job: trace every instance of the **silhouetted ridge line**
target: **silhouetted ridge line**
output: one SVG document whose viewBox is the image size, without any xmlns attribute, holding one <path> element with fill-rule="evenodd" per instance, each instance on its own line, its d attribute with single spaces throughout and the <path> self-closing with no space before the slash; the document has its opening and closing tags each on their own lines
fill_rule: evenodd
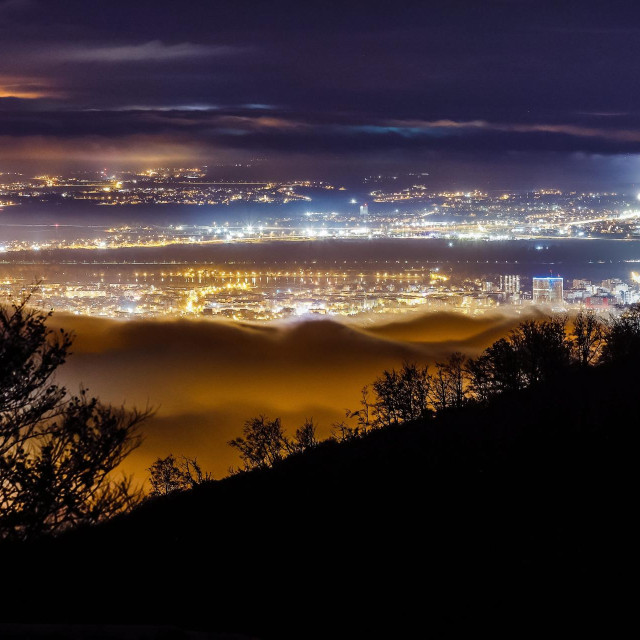
<svg viewBox="0 0 640 640">
<path fill-rule="evenodd" d="M 82 583 L 92 584 L 91 594 L 75 593 L 74 612 L 89 621 L 153 621 L 275 637 L 382 637 L 406 633 L 416 624 L 434 633 L 506 626 L 524 633 L 537 624 L 577 625 L 576 616 L 591 608 L 590 625 L 607 619 L 611 597 L 625 597 L 616 590 L 616 568 L 610 554 L 625 553 L 624 506 L 630 498 L 628 455 L 635 412 L 635 386 L 625 367 L 605 364 L 599 368 L 573 369 L 562 378 L 520 391 L 506 392 L 485 403 L 448 411 L 431 418 L 371 431 L 367 436 L 341 443 L 325 442 L 303 454 L 287 457 L 271 467 L 233 476 L 147 502 L 132 513 L 52 541 L 42 541 L 19 554 L 21 566 L 35 569 L 46 597 L 37 612 L 45 619 L 60 617 L 65 588 Z M 110 593 L 112 567 L 118 567 L 115 582 L 142 586 L 136 598 L 119 599 L 117 607 L 106 611 L 97 595 Z M 95 584 L 94 575 L 107 576 L 105 583 Z M 206 587 L 191 588 L 202 577 Z"/>
<path fill-rule="evenodd" d="M 334 438 L 318 444 L 311 420 L 290 438 L 278 420 L 263 416 L 247 422 L 236 447 L 244 457 L 243 470 L 212 482 L 193 460 L 164 459 L 159 477 L 178 484 L 124 515 L 51 538 L 3 545 L 6 579 L 2 584 L 2 600 L 14 621 L 156 624 L 276 638 L 345 638 L 408 637 L 417 627 L 425 636 L 503 630 L 523 636 L 538 628 L 593 632 L 602 624 L 609 634 L 624 619 L 613 609 L 629 599 L 618 569 L 628 563 L 633 512 L 637 400 L 636 369 L 640 311 L 635 307 L 607 326 L 575 327 L 571 336 L 562 318 L 523 325 L 472 362 L 457 354 L 431 372 L 412 363 L 385 373 L 373 383 L 371 396 L 363 395 L 361 409 L 347 412 L 346 424 L 337 425 Z"/>
</svg>

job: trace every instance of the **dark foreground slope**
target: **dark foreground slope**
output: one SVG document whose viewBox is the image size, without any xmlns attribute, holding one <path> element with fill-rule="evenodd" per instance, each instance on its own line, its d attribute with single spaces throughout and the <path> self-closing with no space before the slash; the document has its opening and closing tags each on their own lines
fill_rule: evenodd
<svg viewBox="0 0 640 640">
<path fill-rule="evenodd" d="M 501 399 L 488 407 L 470 407 L 428 422 L 375 432 L 363 439 L 345 444 L 327 443 L 308 454 L 290 458 L 271 471 L 250 473 L 202 486 L 191 492 L 149 502 L 134 513 L 98 528 L 73 533 L 57 540 L 3 549 L 2 618 L 13 621 L 144 623 L 233 632 L 271 638 L 344 637 L 408 637 L 412 627 L 423 637 L 461 632 L 504 631 L 517 637 L 536 631 L 613 629 L 624 622 L 630 599 L 624 588 L 630 575 L 631 526 L 635 509 L 634 473 L 638 396 L 632 371 L 600 369 L 566 376 L 552 385 Z"/>
</svg>

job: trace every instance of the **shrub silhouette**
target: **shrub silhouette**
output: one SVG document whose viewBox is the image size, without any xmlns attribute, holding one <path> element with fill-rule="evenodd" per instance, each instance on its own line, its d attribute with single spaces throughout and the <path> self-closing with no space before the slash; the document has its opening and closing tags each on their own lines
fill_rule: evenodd
<svg viewBox="0 0 640 640">
<path fill-rule="evenodd" d="M 289 438 L 284 431 L 280 418 L 270 419 L 262 414 L 245 422 L 243 436 L 230 441 L 229 445 L 238 450 L 243 464 L 242 471 L 249 471 L 253 469 L 265 469 L 273 466 L 289 455 L 303 453 L 317 446 L 319 442 L 316 433 L 317 428 L 312 418 L 307 418 L 301 427 L 296 430 L 293 438 Z"/>
<path fill-rule="evenodd" d="M 156 496 L 166 495 L 175 491 L 183 491 L 213 479 L 212 475 L 208 472 L 203 472 L 196 459 L 182 456 L 180 460 L 176 461 L 175 457 L 171 454 L 165 458 L 158 458 L 148 470 L 150 473 L 151 495 Z"/>
<path fill-rule="evenodd" d="M 288 448 L 291 453 L 302 453 L 311 449 L 318 445 L 318 441 L 316 432 L 317 428 L 312 419 L 306 419 L 302 426 L 297 429 L 291 442 L 289 442 Z"/>
</svg>

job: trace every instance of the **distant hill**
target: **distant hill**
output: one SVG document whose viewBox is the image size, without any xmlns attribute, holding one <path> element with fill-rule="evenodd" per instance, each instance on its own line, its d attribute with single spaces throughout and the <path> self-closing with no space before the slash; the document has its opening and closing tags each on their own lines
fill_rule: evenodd
<svg viewBox="0 0 640 640">
<path fill-rule="evenodd" d="M 551 384 L 497 399 L 487 406 L 469 406 L 428 421 L 375 431 L 361 439 L 344 443 L 326 442 L 308 453 L 289 457 L 273 469 L 242 474 L 148 502 L 136 511 L 101 526 L 28 545 L 3 546 L 2 618 L 9 622 L 135 623 L 237 633 L 266 638 L 398 638 L 505 632 L 514 638 L 535 633 L 595 631 L 601 625 L 609 635 L 624 624 L 624 612 L 632 597 L 625 587 L 635 503 L 632 499 L 638 400 L 637 381 L 631 369 L 603 367 L 570 373 Z"/>
</svg>

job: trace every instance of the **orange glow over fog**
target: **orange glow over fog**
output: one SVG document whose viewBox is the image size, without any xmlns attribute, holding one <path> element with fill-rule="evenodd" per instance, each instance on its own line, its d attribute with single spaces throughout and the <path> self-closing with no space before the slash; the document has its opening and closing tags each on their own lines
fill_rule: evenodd
<svg viewBox="0 0 640 640">
<path fill-rule="evenodd" d="M 60 374 L 60 381 L 75 390 L 81 381 L 105 401 L 158 408 L 156 415 L 144 428 L 145 443 L 124 465 L 141 482 L 147 475 L 146 470 L 156 457 L 170 454 L 194 456 L 218 478 L 225 476 L 230 465 L 238 463 L 235 454 L 225 443 L 239 434 L 244 421 L 261 413 L 281 418 L 286 429 L 293 432 L 307 416 L 318 421 L 321 437 L 329 435 L 331 423 L 344 418 L 344 408 L 356 408 L 362 387 L 386 369 L 408 361 L 432 363 L 457 350 L 474 355 L 515 326 L 523 317 L 509 314 L 494 314 L 475 319 L 461 314 L 441 312 L 412 317 L 409 321 L 364 326 L 324 320 L 254 326 L 245 324 L 213 321 L 120 321 L 56 314 L 53 324 L 77 332 L 72 355 Z"/>
</svg>

